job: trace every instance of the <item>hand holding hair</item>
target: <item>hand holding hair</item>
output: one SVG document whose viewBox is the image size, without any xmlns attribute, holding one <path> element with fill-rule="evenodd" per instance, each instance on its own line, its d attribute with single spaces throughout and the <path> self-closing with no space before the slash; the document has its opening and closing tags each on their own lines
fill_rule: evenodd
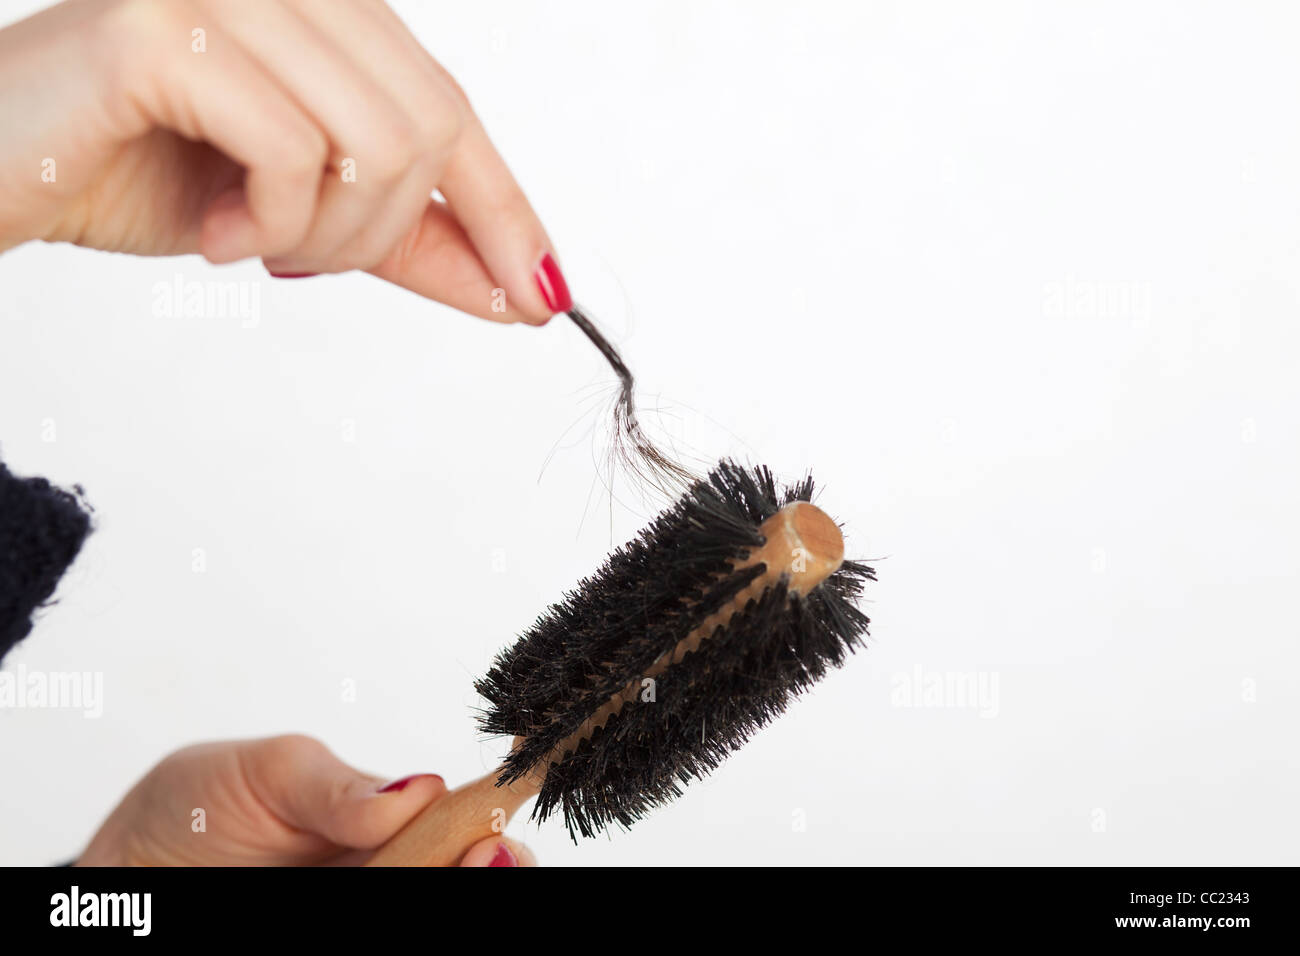
<svg viewBox="0 0 1300 956">
<path fill-rule="evenodd" d="M 496 321 L 542 324 L 572 303 L 549 238 L 460 87 L 384 3 L 307 3 L 300 0 L 83 0 L 53 7 L 0 31 L 0 253 L 33 238 L 153 257 L 199 252 L 215 264 L 260 256 L 272 273 L 285 277 L 363 269 L 462 311 Z M 505 311 L 493 311 L 497 289 L 505 289 Z M 447 201 L 430 199 L 436 188 Z"/>
</svg>

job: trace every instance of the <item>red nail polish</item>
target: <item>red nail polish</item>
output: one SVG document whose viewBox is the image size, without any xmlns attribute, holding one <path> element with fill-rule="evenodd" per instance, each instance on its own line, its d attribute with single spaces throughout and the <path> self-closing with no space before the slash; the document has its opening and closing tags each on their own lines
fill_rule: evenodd
<svg viewBox="0 0 1300 956">
<path fill-rule="evenodd" d="M 498 844 L 498 848 L 492 860 L 489 864 L 489 867 L 517 867 L 518 863 L 517 859 L 504 842 Z"/>
<path fill-rule="evenodd" d="M 535 273 L 535 277 L 545 300 L 552 313 L 565 312 L 572 308 L 572 299 L 565 279 L 552 255 L 548 252 L 543 257 Z"/>
<path fill-rule="evenodd" d="M 442 780 L 437 774 L 421 773 L 407 776 L 393 781 L 380 788 L 377 792 L 382 793 L 398 792 L 403 790 L 414 780 L 425 777 L 434 777 Z"/>
<path fill-rule="evenodd" d="M 317 273 L 312 273 L 308 272 L 302 273 L 286 273 L 268 272 L 273 277 L 283 279 L 289 279 L 311 277 L 318 275 Z"/>
</svg>

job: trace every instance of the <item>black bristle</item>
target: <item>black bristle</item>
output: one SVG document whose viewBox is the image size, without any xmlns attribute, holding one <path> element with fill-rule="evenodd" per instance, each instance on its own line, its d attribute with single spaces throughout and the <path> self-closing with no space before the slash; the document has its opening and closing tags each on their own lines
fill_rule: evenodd
<svg viewBox="0 0 1300 956">
<path fill-rule="evenodd" d="M 515 645 L 500 654 L 488 674 L 474 686 L 489 704 L 479 722 L 484 732 L 524 738 L 506 761 L 501 782 L 520 778 L 581 726 L 584 721 L 756 577 L 762 567 L 733 572 L 731 567 L 763 541 L 757 526 L 787 503 L 812 500 L 811 476 L 779 492 L 770 470 L 723 461 L 631 542 L 613 553 L 603 567 L 543 614 Z M 807 596 L 788 595 L 783 583 L 767 589 L 698 647 L 655 679 L 653 702 L 631 701 L 564 759 L 549 766 L 533 815 L 540 820 L 561 809 L 571 834 L 589 836 L 614 823 L 627 827 L 654 807 L 680 795 L 682 785 L 707 774 L 833 666 L 840 666 L 866 634 L 869 621 L 854 605 L 873 569 L 847 560 Z"/>
</svg>

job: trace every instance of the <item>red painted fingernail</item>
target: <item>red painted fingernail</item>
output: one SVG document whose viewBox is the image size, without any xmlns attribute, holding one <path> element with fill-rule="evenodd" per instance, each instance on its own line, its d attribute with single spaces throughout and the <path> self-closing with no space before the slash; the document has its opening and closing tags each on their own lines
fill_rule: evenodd
<svg viewBox="0 0 1300 956">
<path fill-rule="evenodd" d="M 543 257 L 535 273 L 535 277 L 546 303 L 553 313 L 565 312 L 572 308 L 572 299 L 565 279 L 552 255 L 548 252 Z"/>
<path fill-rule="evenodd" d="M 303 272 L 305 273 L 286 273 L 268 272 L 273 277 L 283 279 L 289 279 L 311 277 L 318 275 L 317 273 Z"/>
<path fill-rule="evenodd" d="M 382 793 L 398 792 L 405 789 L 411 782 L 419 778 L 430 777 L 436 778 L 441 781 L 442 778 L 438 774 L 423 773 L 410 775 L 393 781 L 380 788 L 377 792 Z"/>
<path fill-rule="evenodd" d="M 504 842 L 498 844 L 498 848 L 492 860 L 489 864 L 489 867 L 517 867 L 518 863 L 517 859 Z"/>
</svg>

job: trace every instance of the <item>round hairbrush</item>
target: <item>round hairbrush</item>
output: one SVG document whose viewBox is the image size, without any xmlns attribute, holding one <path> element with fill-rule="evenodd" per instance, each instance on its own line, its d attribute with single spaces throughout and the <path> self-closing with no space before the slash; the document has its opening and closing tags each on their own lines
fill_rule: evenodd
<svg viewBox="0 0 1300 956">
<path fill-rule="evenodd" d="M 844 540 L 836 523 L 812 503 L 811 477 L 779 492 L 770 470 L 723 461 L 631 542 L 610 555 L 603 567 L 545 613 L 513 646 L 501 653 L 475 688 L 487 702 L 478 722 L 483 732 L 515 738 L 502 767 L 436 800 L 375 854 L 369 865 L 453 865 L 477 841 L 502 831 L 512 814 L 533 797 L 538 821 L 561 810 L 572 838 L 591 836 L 611 825 L 628 827 L 650 810 L 680 795 L 685 784 L 711 771 L 863 641 L 870 620 L 854 605 L 873 569 L 844 558 Z"/>
</svg>

